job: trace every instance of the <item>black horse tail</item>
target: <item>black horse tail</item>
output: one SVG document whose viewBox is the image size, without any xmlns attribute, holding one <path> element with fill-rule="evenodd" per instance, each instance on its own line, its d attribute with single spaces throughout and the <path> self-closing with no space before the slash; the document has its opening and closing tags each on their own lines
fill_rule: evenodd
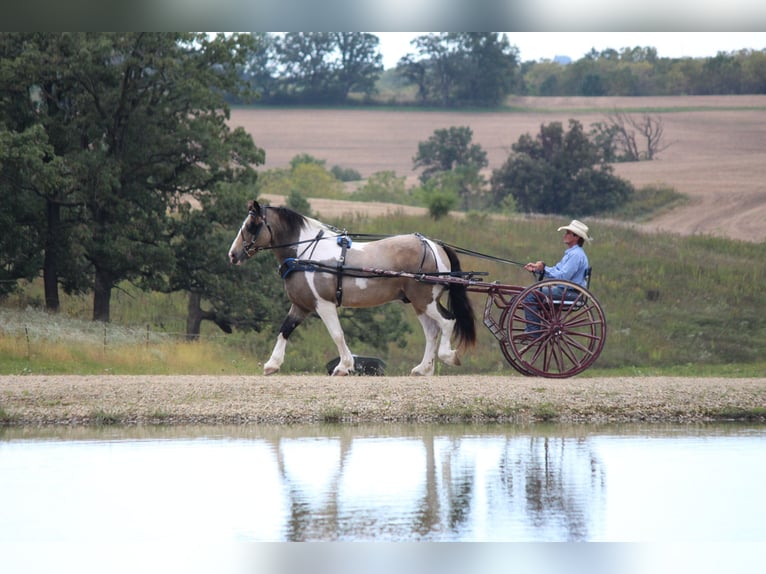
<svg viewBox="0 0 766 574">
<path fill-rule="evenodd" d="M 475 314 L 465 285 L 454 283 L 448 284 L 449 298 L 449 311 L 453 314 L 456 321 L 453 336 L 459 345 L 465 347 L 473 346 L 476 341 L 476 335 Z M 453 249 L 446 245 L 442 244 L 442 247 L 445 251 L 450 261 L 451 272 L 461 271 L 460 263 L 456 253 Z"/>
</svg>

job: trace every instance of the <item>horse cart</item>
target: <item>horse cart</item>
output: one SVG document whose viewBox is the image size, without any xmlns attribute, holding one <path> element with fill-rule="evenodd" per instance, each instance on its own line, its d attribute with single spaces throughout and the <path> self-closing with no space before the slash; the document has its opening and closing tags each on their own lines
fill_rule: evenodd
<svg viewBox="0 0 766 574">
<path fill-rule="evenodd" d="M 261 206 L 252 201 L 247 216 L 229 250 L 230 262 L 239 264 L 261 250 L 272 250 L 277 259 L 291 307 L 282 325 L 271 357 L 264 365 L 264 374 L 276 372 L 281 367 L 289 334 L 312 312 L 319 315 L 338 348 L 339 358 L 332 375 L 345 375 L 354 371 L 354 357 L 346 344 L 337 313 L 337 307 L 372 307 L 396 300 L 412 304 L 424 331 L 426 342 L 423 360 L 411 370 L 414 375 L 432 375 L 436 358 L 449 365 L 460 364 L 459 354 L 450 341 L 456 338 L 459 347 L 475 343 L 474 311 L 466 294 L 470 292 L 486 294 L 482 321 L 498 342 L 503 356 L 514 369 L 524 375 L 564 379 L 582 373 L 597 360 L 604 346 L 606 334 L 606 319 L 600 304 L 589 290 L 590 269 L 587 274 L 587 288 L 568 281 L 540 278 L 528 287 L 485 281 L 486 272 L 462 271 L 457 253 L 485 258 L 517 265 L 521 264 L 453 246 L 416 234 L 385 236 L 351 234 L 281 207 Z M 443 292 L 449 295 L 449 303 L 445 308 L 440 301 Z"/>
<path fill-rule="evenodd" d="M 538 278 L 538 282 L 528 286 L 521 286 L 485 281 L 476 277 L 487 275 L 483 272 L 461 271 L 445 275 L 424 273 L 417 274 L 374 268 L 365 271 L 382 276 L 409 276 L 421 282 L 464 286 L 467 291 L 486 294 L 483 315 L 483 323 L 497 340 L 504 358 L 515 370 L 524 375 L 551 378 L 567 378 L 583 372 L 597 360 L 604 346 L 606 334 L 606 321 L 603 309 L 593 294 L 587 288 L 568 281 Z M 482 255 L 452 246 L 459 253 Z M 585 274 L 589 285 L 591 269 Z"/>
</svg>

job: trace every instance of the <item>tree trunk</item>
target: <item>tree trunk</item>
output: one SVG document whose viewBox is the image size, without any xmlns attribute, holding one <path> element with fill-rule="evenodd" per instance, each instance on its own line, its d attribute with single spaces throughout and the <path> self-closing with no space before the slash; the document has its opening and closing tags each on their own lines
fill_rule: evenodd
<svg viewBox="0 0 766 574">
<path fill-rule="evenodd" d="M 192 341 L 198 340 L 200 335 L 201 324 L 203 320 L 209 320 L 214 322 L 220 329 L 226 333 L 232 333 L 232 326 L 226 318 L 218 317 L 214 311 L 202 311 L 201 304 L 202 297 L 201 293 L 190 291 L 187 308 L 187 320 L 186 339 Z"/>
<path fill-rule="evenodd" d="M 95 275 L 93 313 L 93 321 L 110 322 L 110 308 L 111 292 L 113 285 L 113 281 L 110 274 L 106 271 L 97 268 Z"/>
<path fill-rule="evenodd" d="M 201 308 L 201 293 L 190 291 L 187 308 L 187 318 L 186 339 L 191 341 L 199 339 L 201 323 L 205 316 Z"/>
<path fill-rule="evenodd" d="M 45 241 L 43 269 L 44 289 L 46 310 L 57 313 L 60 309 L 60 303 L 58 289 L 58 262 L 60 255 L 59 240 L 61 236 L 60 228 L 61 224 L 60 219 L 60 206 L 56 203 L 49 201 L 47 203 L 47 228 Z"/>
</svg>

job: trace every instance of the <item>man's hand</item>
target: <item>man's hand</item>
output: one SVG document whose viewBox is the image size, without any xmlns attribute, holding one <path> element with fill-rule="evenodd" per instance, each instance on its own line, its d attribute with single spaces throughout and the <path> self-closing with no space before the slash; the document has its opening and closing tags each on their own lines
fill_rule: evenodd
<svg viewBox="0 0 766 574">
<path fill-rule="evenodd" d="M 544 271 L 544 261 L 538 261 L 533 263 L 534 262 L 527 263 L 524 267 L 526 271 L 533 272 L 537 272 L 539 273 Z"/>
</svg>

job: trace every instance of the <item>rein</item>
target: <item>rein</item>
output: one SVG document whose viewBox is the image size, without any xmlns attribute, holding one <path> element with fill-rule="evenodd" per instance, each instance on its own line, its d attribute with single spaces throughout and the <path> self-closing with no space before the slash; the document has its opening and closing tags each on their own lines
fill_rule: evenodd
<svg viewBox="0 0 766 574">
<path fill-rule="evenodd" d="M 453 249 L 458 253 L 497 262 L 524 267 L 525 263 L 493 256 L 447 243 L 439 240 L 435 240 L 439 243 Z M 391 235 L 375 234 L 359 234 L 353 233 L 348 235 L 357 239 L 372 239 L 370 240 L 383 239 L 391 237 Z"/>
<path fill-rule="evenodd" d="M 264 226 L 268 229 L 273 241 L 273 234 L 266 218 L 266 211 L 270 206 L 265 206 L 261 221 L 258 225 L 252 238 L 243 248 L 249 258 L 261 250 L 271 250 L 311 243 L 316 244 L 319 240 L 335 238 L 342 249 L 341 259 L 335 269 L 335 273 L 341 274 L 343 270 L 358 271 L 344 266 L 345 252 L 351 243 L 351 238 L 365 240 L 378 240 L 392 237 L 392 235 L 378 234 L 349 233 L 331 226 L 326 226 L 339 235 L 323 237 L 325 231 L 321 230 L 314 238 L 276 245 L 271 244 L 266 246 L 258 247 L 252 247 Z M 436 239 L 436 242 L 452 249 L 457 253 L 501 263 L 524 267 L 525 263 L 490 255 L 447 243 Z M 308 270 L 307 267 L 316 268 L 315 262 L 306 262 L 310 265 L 295 265 L 299 259 L 292 258 L 291 263 L 286 265 L 283 273 L 283 277 L 295 270 Z M 249 215 L 257 217 L 258 213 L 250 210 Z M 304 259 L 301 263 L 306 263 Z"/>
</svg>

